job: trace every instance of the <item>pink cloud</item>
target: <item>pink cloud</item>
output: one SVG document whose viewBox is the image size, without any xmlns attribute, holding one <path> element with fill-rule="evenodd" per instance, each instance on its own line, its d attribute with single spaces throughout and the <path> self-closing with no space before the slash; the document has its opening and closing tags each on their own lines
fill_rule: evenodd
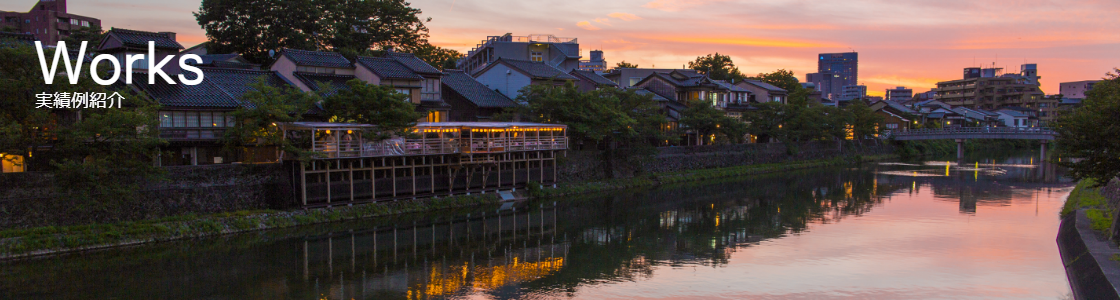
<svg viewBox="0 0 1120 300">
<path fill-rule="evenodd" d="M 615 18 L 625 21 L 631 21 L 638 20 L 642 19 L 642 18 L 633 14 L 616 12 L 617 13 L 612 13 L 607 15 L 610 17 Z"/>
<path fill-rule="evenodd" d="M 600 30 L 600 28 L 593 25 L 590 22 L 586 21 L 581 21 L 576 24 L 576 26 L 581 28 L 587 30 L 593 31 Z"/>
<path fill-rule="evenodd" d="M 719 2 L 724 0 L 654 0 L 643 5 L 643 7 L 659 10 L 672 12 L 679 11 L 713 2 Z"/>
</svg>

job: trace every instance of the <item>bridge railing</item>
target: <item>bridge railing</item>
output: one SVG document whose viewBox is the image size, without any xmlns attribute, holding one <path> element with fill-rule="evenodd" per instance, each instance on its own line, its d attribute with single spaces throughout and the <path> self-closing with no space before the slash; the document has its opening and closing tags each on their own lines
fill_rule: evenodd
<svg viewBox="0 0 1120 300">
<path fill-rule="evenodd" d="M 946 128 L 924 129 L 914 129 L 906 131 L 887 131 L 881 136 L 888 139 L 892 136 L 922 136 L 945 135 L 992 134 L 1039 134 L 1054 135 L 1058 134 L 1052 129 L 1047 127 L 950 127 Z"/>
</svg>

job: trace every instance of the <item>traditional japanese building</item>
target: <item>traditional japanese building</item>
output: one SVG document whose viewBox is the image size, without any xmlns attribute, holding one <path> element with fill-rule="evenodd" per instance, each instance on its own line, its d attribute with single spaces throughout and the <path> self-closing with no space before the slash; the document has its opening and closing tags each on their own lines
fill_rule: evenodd
<svg viewBox="0 0 1120 300">
<path fill-rule="evenodd" d="M 495 90 L 512 99 L 516 99 L 520 94 L 521 89 L 530 85 L 561 85 L 568 81 L 576 81 L 580 79 L 561 70 L 542 62 L 499 58 L 472 74 L 478 81 L 490 88 Z"/>
<path fill-rule="evenodd" d="M 618 88 L 618 84 L 616 82 L 612 81 L 593 71 L 583 70 L 572 70 L 569 74 L 579 79 L 577 85 L 581 91 L 586 92 L 596 90 L 603 87 Z"/>
<path fill-rule="evenodd" d="M 449 121 L 457 122 L 490 121 L 493 115 L 501 112 L 506 109 L 516 107 L 518 104 L 506 96 L 480 83 L 464 71 L 458 70 L 445 70 L 445 75 L 441 78 L 443 100 L 451 106 Z"/>
</svg>

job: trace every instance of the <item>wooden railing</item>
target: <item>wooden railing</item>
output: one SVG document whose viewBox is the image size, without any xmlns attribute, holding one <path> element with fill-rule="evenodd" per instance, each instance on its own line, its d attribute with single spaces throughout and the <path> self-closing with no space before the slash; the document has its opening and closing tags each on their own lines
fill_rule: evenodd
<svg viewBox="0 0 1120 300">
<path fill-rule="evenodd" d="M 487 141 L 475 140 L 466 144 L 460 144 L 461 139 L 391 139 L 378 142 L 342 141 L 337 143 L 329 142 L 316 143 L 313 151 L 324 154 L 328 158 L 360 157 L 404 156 L 411 155 L 429 155 L 463 153 L 490 153 L 543 150 L 566 150 L 568 145 L 566 137 L 557 137 L 553 138 L 533 138 L 510 140 L 493 140 Z"/>
</svg>

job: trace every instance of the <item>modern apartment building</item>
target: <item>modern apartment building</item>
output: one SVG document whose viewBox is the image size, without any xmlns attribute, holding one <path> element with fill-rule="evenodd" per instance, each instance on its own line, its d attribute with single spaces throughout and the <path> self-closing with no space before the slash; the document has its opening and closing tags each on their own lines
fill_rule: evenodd
<svg viewBox="0 0 1120 300">
<path fill-rule="evenodd" d="M 822 72 L 818 73 L 812 73 L 806 74 L 806 82 L 813 83 L 816 88 L 821 94 L 822 97 L 832 100 L 837 100 L 842 92 L 842 89 L 846 81 L 840 78 L 840 75 L 828 72 Z"/>
<path fill-rule="evenodd" d="M 992 111 L 1007 107 L 1018 107 L 1037 111 L 1039 120 L 1045 123 L 1053 121 L 1056 116 L 1059 101 L 1045 96 L 1038 83 L 1037 69 L 1034 64 L 1025 64 L 1020 73 L 1010 73 L 1004 74 L 1002 68 L 964 68 L 964 79 L 940 82 L 937 85 L 935 99 L 953 106 L 961 106 Z"/>
<path fill-rule="evenodd" d="M 1099 80 L 1089 80 L 1087 81 L 1067 82 L 1061 83 L 1059 87 L 1060 93 L 1064 98 L 1083 99 L 1085 98 L 1085 93 L 1091 89 L 1095 83 L 1099 82 Z"/>
<path fill-rule="evenodd" d="M 603 55 L 603 50 L 593 50 L 589 52 L 590 60 L 581 60 L 579 64 L 579 69 L 586 71 L 592 71 L 600 74 L 606 71 L 607 67 L 607 63 Z"/>
<path fill-rule="evenodd" d="M 18 12 L 0 11 L 0 29 L 7 27 L 15 27 L 18 33 L 32 34 L 38 40 L 48 45 L 54 45 L 75 30 L 88 27 L 101 27 L 101 21 L 95 18 L 71 14 L 67 12 L 67 5 L 66 0 L 40 0 L 27 12 Z"/>
<path fill-rule="evenodd" d="M 887 89 L 885 99 L 890 101 L 894 101 L 899 103 L 909 101 L 913 98 L 913 90 L 900 86 L 893 89 Z"/>
<path fill-rule="evenodd" d="M 510 33 L 500 36 L 491 36 L 477 44 L 475 48 L 469 51 L 465 57 L 457 62 L 457 68 L 475 76 L 477 72 L 483 69 L 500 58 L 505 59 L 537 62 L 541 62 L 558 69 L 565 73 L 580 67 L 580 50 L 577 38 L 564 38 L 548 35 L 514 36 Z"/>
<path fill-rule="evenodd" d="M 835 76 L 832 78 L 837 78 L 842 82 L 839 86 L 853 86 L 858 85 L 858 52 L 847 52 L 845 53 L 823 53 L 818 55 L 818 73 L 830 73 Z"/>
<path fill-rule="evenodd" d="M 863 99 L 867 97 L 867 87 L 864 85 L 848 85 L 843 87 L 839 100 L 845 102 L 858 99 Z"/>
</svg>

